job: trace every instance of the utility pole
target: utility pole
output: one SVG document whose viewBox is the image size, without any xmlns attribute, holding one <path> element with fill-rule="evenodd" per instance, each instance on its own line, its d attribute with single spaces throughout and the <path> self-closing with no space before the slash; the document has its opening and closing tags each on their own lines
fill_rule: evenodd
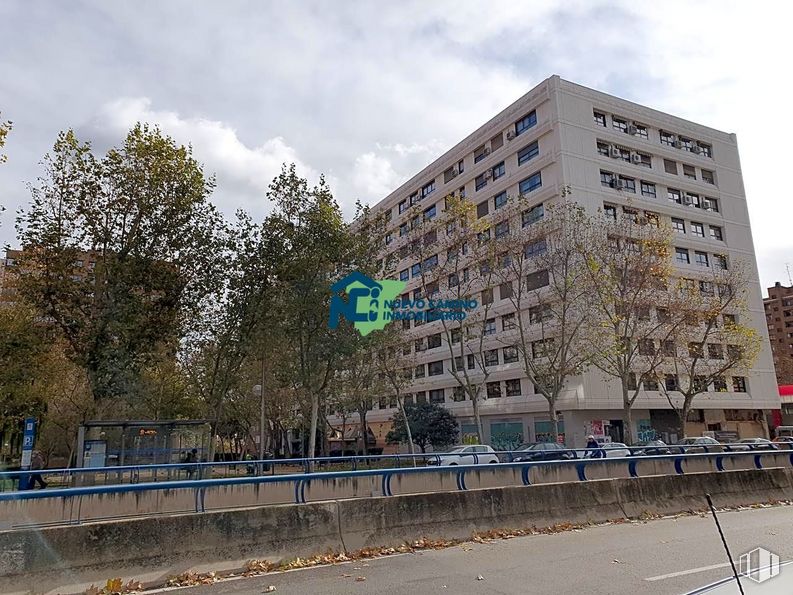
<svg viewBox="0 0 793 595">
<path fill-rule="evenodd" d="M 265 413 L 265 394 L 264 390 L 265 382 L 265 360 L 262 356 L 261 365 L 261 384 L 254 387 L 254 392 L 258 391 L 260 398 L 259 448 L 259 460 L 264 460 L 265 456 L 265 428 L 266 424 Z"/>
</svg>

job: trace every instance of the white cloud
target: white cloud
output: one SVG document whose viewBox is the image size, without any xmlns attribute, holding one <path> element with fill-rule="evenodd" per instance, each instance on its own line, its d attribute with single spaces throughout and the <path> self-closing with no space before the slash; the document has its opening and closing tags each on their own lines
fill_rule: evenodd
<svg viewBox="0 0 793 595">
<path fill-rule="evenodd" d="M 317 171 L 302 161 L 294 148 L 288 145 L 281 136 L 267 139 L 257 146 L 249 147 L 241 141 L 235 129 L 229 125 L 219 121 L 196 117 L 187 118 L 174 111 L 153 109 L 151 99 L 143 97 L 121 98 L 103 105 L 91 127 L 105 134 L 109 132 L 121 136 L 139 121 L 157 125 L 179 143 L 192 145 L 195 157 L 204 164 L 206 173 L 216 175 L 218 187 L 214 199 L 220 208 L 229 213 L 241 207 L 248 209 L 259 215 L 267 210 L 264 199 L 269 184 L 280 171 L 283 163 L 295 163 L 299 174 L 313 182 L 318 181 L 319 175 Z"/>
</svg>

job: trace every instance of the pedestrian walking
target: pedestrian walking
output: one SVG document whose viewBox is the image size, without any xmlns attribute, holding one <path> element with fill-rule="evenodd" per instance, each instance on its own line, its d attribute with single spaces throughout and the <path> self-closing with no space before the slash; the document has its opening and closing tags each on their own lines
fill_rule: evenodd
<svg viewBox="0 0 793 595">
<path fill-rule="evenodd" d="M 34 471 L 39 471 L 45 468 L 43 456 L 39 450 L 34 450 L 31 456 L 31 460 L 30 469 Z M 37 483 L 41 489 L 45 489 L 48 484 L 43 479 L 41 473 L 31 473 L 28 485 L 29 489 L 35 489 Z"/>
<path fill-rule="evenodd" d="M 196 448 L 193 448 L 190 452 L 186 454 L 184 463 L 190 464 L 185 469 L 188 479 L 191 479 L 195 473 L 197 469 L 198 457 L 198 452 Z"/>
</svg>

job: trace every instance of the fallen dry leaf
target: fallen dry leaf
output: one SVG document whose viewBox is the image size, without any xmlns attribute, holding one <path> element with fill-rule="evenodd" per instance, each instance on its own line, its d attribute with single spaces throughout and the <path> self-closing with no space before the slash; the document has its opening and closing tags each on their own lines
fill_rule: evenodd
<svg viewBox="0 0 793 595">
<path fill-rule="evenodd" d="M 261 592 L 266 593 L 276 592 L 276 588 L 274 585 L 270 585 Z"/>
<path fill-rule="evenodd" d="M 480 581 L 484 580 L 484 577 L 482 575 L 478 575 L 476 578 L 476 580 Z"/>
<path fill-rule="evenodd" d="M 361 582 L 366 581 L 366 577 L 362 576 L 359 576 L 355 578 L 356 582 Z"/>
</svg>

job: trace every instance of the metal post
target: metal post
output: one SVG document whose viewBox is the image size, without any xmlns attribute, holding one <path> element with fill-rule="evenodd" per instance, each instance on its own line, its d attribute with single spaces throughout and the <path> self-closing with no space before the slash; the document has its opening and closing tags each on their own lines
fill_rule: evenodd
<svg viewBox="0 0 793 595">
<path fill-rule="evenodd" d="M 77 468 L 82 468 L 84 464 L 85 433 L 86 429 L 84 425 L 80 425 L 78 429 L 77 450 Z"/>
</svg>

